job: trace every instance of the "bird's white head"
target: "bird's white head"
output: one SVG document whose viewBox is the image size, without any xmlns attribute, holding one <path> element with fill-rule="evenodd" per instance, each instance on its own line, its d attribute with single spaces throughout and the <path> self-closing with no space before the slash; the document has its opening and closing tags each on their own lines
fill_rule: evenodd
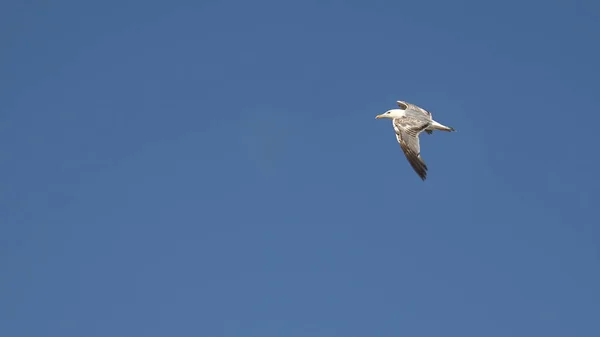
<svg viewBox="0 0 600 337">
<path fill-rule="evenodd" d="M 401 109 L 391 109 L 381 114 L 376 116 L 376 119 L 384 118 L 391 119 L 403 117 L 405 115 L 405 111 Z"/>
</svg>

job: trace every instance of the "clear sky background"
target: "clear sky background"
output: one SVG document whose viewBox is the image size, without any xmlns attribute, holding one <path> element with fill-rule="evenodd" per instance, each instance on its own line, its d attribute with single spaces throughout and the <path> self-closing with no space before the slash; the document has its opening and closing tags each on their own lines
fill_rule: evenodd
<svg viewBox="0 0 600 337">
<path fill-rule="evenodd" d="M 600 4 L 596 1 L 154 1 L 7 1 L 0 3 L 0 335 L 8 337 L 175 336 L 229 337 L 436 336 L 600 336 L 600 269 L 598 111 L 600 100 Z M 428 181 L 422 182 L 407 163 L 388 120 L 375 120 L 375 115 L 394 107 L 400 99 L 428 108 L 439 122 L 455 127 L 458 132 L 421 135 L 422 154 L 430 169 Z"/>
</svg>

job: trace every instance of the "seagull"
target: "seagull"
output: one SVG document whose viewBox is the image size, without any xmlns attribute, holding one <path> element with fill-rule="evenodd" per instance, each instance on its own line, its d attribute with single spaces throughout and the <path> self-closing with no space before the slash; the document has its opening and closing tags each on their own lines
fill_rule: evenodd
<svg viewBox="0 0 600 337">
<path fill-rule="evenodd" d="M 392 109 L 376 116 L 377 119 L 384 118 L 391 119 L 397 139 L 409 163 L 422 180 L 426 180 L 428 167 L 420 156 L 420 148 L 419 137 L 420 133 L 424 131 L 428 134 L 432 134 L 434 130 L 452 132 L 456 129 L 441 124 L 433 120 L 430 112 L 413 104 L 403 101 L 396 101 L 400 109 Z"/>
</svg>

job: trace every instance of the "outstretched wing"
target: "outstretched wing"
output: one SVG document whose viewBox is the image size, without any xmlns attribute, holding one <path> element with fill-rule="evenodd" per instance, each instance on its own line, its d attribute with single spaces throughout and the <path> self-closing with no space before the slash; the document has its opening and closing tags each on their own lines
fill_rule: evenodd
<svg viewBox="0 0 600 337">
<path fill-rule="evenodd" d="M 403 110 L 407 110 L 409 107 L 410 103 L 409 103 L 402 101 L 397 101 L 397 105 Z"/>
<path fill-rule="evenodd" d="M 407 159 L 412 167 L 422 180 L 426 179 L 428 169 L 420 154 L 420 149 L 419 134 L 429 125 L 428 121 L 416 118 L 406 116 L 401 118 L 397 118 L 393 120 L 393 125 L 396 135 L 396 137 Z"/>
<path fill-rule="evenodd" d="M 403 101 L 397 101 L 397 105 L 403 110 L 405 110 L 410 113 L 412 111 L 420 113 L 424 115 L 429 119 L 431 119 L 431 113 L 427 110 L 413 104 Z"/>
</svg>

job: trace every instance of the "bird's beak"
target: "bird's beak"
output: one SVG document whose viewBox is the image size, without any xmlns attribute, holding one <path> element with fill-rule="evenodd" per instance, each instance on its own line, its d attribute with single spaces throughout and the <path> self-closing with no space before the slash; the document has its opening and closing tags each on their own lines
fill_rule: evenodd
<svg viewBox="0 0 600 337">
<path fill-rule="evenodd" d="M 383 114 L 379 115 L 378 116 L 377 114 L 376 119 L 384 118 Z"/>
</svg>

